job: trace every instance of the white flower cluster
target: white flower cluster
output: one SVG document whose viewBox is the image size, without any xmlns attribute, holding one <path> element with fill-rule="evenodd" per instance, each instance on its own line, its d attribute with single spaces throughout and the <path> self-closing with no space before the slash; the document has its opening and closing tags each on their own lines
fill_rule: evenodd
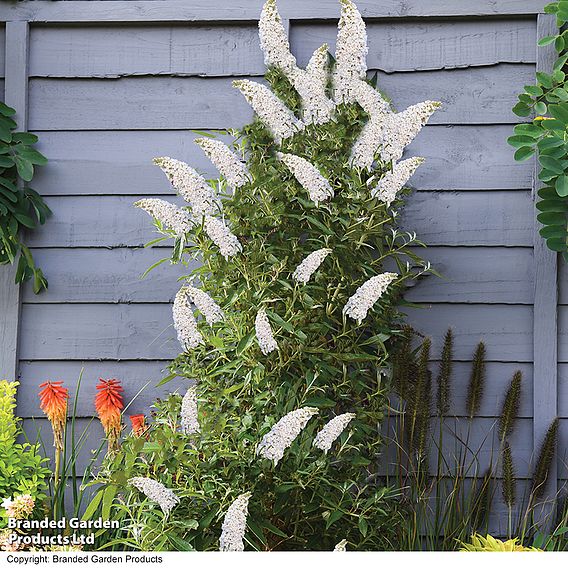
<svg viewBox="0 0 568 568">
<path fill-rule="evenodd" d="M 305 71 L 297 66 L 295 57 L 291 54 L 288 38 L 277 9 L 275 0 L 268 0 L 264 5 L 259 22 L 259 31 L 261 48 L 264 53 L 265 63 L 281 70 L 290 81 L 298 93 L 302 101 L 302 114 L 304 124 L 328 122 L 336 105 L 325 94 L 327 71 L 327 44 L 315 51 Z"/>
<path fill-rule="evenodd" d="M 277 153 L 278 158 L 286 165 L 303 188 L 308 191 L 310 199 L 317 204 L 333 197 L 334 193 L 328 181 L 319 171 L 315 166 L 305 159 L 292 154 Z"/>
<path fill-rule="evenodd" d="M 205 318 L 207 322 L 210 326 L 223 320 L 224 316 L 223 312 L 217 304 L 207 293 L 200 289 L 192 286 L 184 287 L 189 298 Z"/>
<path fill-rule="evenodd" d="M 221 254 L 225 259 L 236 255 L 243 249 L 238 239 L 230 230 L 221 219 L 210 216 L 205 216 L 204 227 L 207 234 L 216 245 L 218 247 Z"/>
<path fill-rule="evenodd" d="M 398 275 L 396 273 L 386 272 L 369 279 L 356 290 L 355 294 L 350 297 L 343 309 L 343 313 L 349 316 L 360 324 L 366 318 L 368 311 L 378 300 L 384 293 L 392 282 L 397 279 Z"/>
<path fill-rule="evenodd" d="M 264 5 L 261 13 L 258 26 L 259 30 L 260 45 L 264 55 L 264 60 L 266 65 L 276 67 L 286 72 L 290 72 L 296 68 L 296 59 L 291 53 L 288 37 L 282 23 L 280 15 L 277 8 L 276 0 L 267 0 Z"/>
<path fill-rule="evenodd" d="M 186 289 L 183 286 L 178 292 L 175 297 L 172 310 L 174 325 L 177 332 L 178 339 L 184 350 L 192 349 L 203 343 L 203 339 L 198 329 L 196 320 L 190 304 Z"/>
<path fill-rule="evenodd" d="M 309 254 L 297 267 L 292 275 L 293 279 L 303 284 L 306 284 L 314 273 L 319 267 L 327 256 L 332 252 L 332 249 L 324 248 L 325 249 L 320 249 Z"/>
<path fill-rule="evenodd" d="M 255 328 L 257 340 L 261 350 L 264 355 L 267 355 L 271 352 L 277 349 L 277 343 L 274 338 L 270 323 L 263 307 L 258 312 L 255 319 Z"/>
<path fill-rule="evenodd" d="M 182 237 L 192 229 L 193 225 L 192 219 L 188 212 L 179 208 L 173 204 L 161 199 L 153 198 L 145 198 L 134 203 L 135 206 L 147 212 L 167 228 L 172 230 L 178 237 Z"/>
<path fill-rule="evenodd" d="M 393 114 L 390 105 L 375 88 L 367 82 L 362 80 L 356 80 L 353 84 L 353 96 L 356 101 L 369 115 L 377 117 L 385 117 L 391 114 Z"/>
<path fill-rule="evenodd" d="M 344 539 L 337 543 L 334 549 L 334 552 L 346 552 L 347 539 Z"/>
<path fill-rule="evenodd" d="M 176 191 L 182 197 L 191 205 L 192 211 L 195 215 L 202 215 L 214 213 L 218 209 L 219 205 L 212 188 L 203 177 L 196 172 L 193 168 L 184 162 L 167 157 L 157 157 L 152 161 L 161 168 Z"/>
<path fill-rule="evenodd" d="M 425 160 L 419 157 L 413 157 L 394 164 L 392 171 L 386 173 L 371 190 L 372 196 L 377 198 L 389 206 L 395 200 L 398 193 L 408 181 L 415 171 Z"/>
<path fill-rule="evenodd" d="M 272 133 L 277 141 L 288 138 L 304 128 L 304 124 L 299 120 L 293 114 L 278 97 L 275 96 L 270 89 L 259 83 L 248 80 L 238 80 L 233 82 L 233 86 L 240 90 L 260 119 Z"/>
<path fill-rule="evenodd" d="M 264 437 L 257 447 L 256 453 L 267 459 L 272 460 L 275 466 L 282 458 L 285 451 L 290 446 L 305 427 L 310 419 L 318 413 L 318 409 L 311 407 L 304 407 L 290 412 L 280 419 Z"/>
<path fill-rule="evenodd" d="M 182 400 L 180 415 L 181 429 L 184 434 L 189 435 L 200 432 L 200 427 L 198 419 L 198 411 L 196 390 L 196 386 L 194 385 L 188 388 Z"/>
<path fill-rule="evenodd" d="M 361 79 L 365 79 L 367 67 L 366 58 L 368 52 L 366 28 L 363 19 L 356 6 L 351 0 L 341 0 L 342 8 L 338 28 L 337 40 L 335 56 L 336 61 L 333 75 L 334 99 L 338 103 L 355 101 L 354 84 Z"/>
<path fill-rule="evenodd" d="M 356 140 L 352 148 L 350 160 L 351 164 L 355 167 L 364 168 L 371 168 L 376 153 L 383 141 L 384 121 L 383 116 L 377 115 L 371 115 Z"/>
<path fill-rule="evenodd" d="M 434 101 L 426 101 L 411 106 L 400 113 L 390 115 L 384 124 L 383 143 L 381 150 L 381 157 L 383 161 L 398 161 L 402 156 L 405 147 L 410 144 L 431 116 L 442 104 Z"/>
<path fill-rule="evenodd" d="M 249 174 L 247 169 L 232 150 L 221 141 L 203 137 L 195 139 L 195 143 L 202 148 L 205 153 L 226 180 L 229 186 L 233 189 L 243 186 L 249 181 Z"/>
<path fill-rule="evenodd" d="M 319 431 L 314 440 L 313 445 L 317 448 L 327 453 L 336 439 L 340 436 L 352 419 L 354 419 L 356 415 L 353 413 L 344 413 L 333 418 Z"/>
<path fill-rule="evenodd" d="M 1 505 L 5 509 L 7 517 L 15 519 L 26 519 L 32 514 L 35 504 L 35 499 L 29 494 L 23 494 L 9 498 L 4 498 Z"/>
<path fill-rule="evenodd" d="M 248 510 L 248 505 L 251 495 L 250 491 L 238 496 L 229 507 L 224 518 L 219 544 L 220 551 L 225 551 L 229 552 L 234 551 L 240 552 L 244 551 L 244 537 L 246 529 Z"/>
<path fill-rule="evenodd" d="M 128 483 L 140 491 L 150 499 L 158 504 L 161 508 L 164 514 L 168 515 L 175 506 L 179 503 L 179 499 L 172 490 L 167 488 L 159 482 L 150 478 L 142 477 L 135 477 L 128 480 Z"/>
</svg>

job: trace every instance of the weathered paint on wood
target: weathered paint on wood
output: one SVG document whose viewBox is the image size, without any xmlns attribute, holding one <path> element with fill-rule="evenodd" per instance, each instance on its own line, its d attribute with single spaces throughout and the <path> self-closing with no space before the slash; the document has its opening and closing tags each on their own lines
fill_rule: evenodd
<svg viewBox="0 0 568 568">
<path fill-rule="evenodd" d="M 135 22 L 144 21 L 157 22 L 180 21 L 253 21 L 258 19 L 264 0 L 252 0 L 229 2 L 225 0 L 194 0 L 190 3 L 185 0 L 169 0 L 158 5 L 154 0 L 133 0 L 126 2 L 118 0 L 94 0 L 89 3 L 89 10 L 85 10 L 84 3 L 80 0 L 63 2 L 23 2 L 12 5 L 0 5 L 0 20 L 24 19 L 36 22 Z M 357 5 L 365 18 L 395 17 L 478 16 L 528 15 L 542 12 L 549 0 L 498 0 L 477 0 L 474 4 L 467 0 L 359 0 Z M 340 10 L 336 0 L 319 0 L 313 3 L 302 0 L 281 0 L 279 7 L 283 18 L 304 19 L 338 19 Z"/>
<path fill-rule="evenodd" d="M 425 305 L 421 308 L 406 308 L 402 310 L 408 314 L 409 323 L 419 331 L 431 337 L 434 350 L 439 350 L 443 344 L 443 339 L 448 327 L 452 326 L 454 330 L 455 359 L 459 361 L 471 360 L 476 346 L 482 340 L 486 345 L 486 361 L 505 362 L 531 362 L 533 358 L 533 321 L 532 306 L 468 304 L 434 304 Z"/>
<path fill-rule="evenodd" d="M 6 53 L 7 63 L 6 67 L 5 100 L 6 104 L 17 110 L 17 114 L 13 117 L 18 123 L 19 128 L 23 131 L 27 130 L 28 103 L 27 90 L 28 48 L 29 30 L 27 22 L 8 22 L 6 26 Z M 18 342 L 20 311 L 20 286 L 15 284 L 15 267 L 10 265 L 1 265 L 0 270 L 0 377 L 11 379 L 17 378 L 18 358 Z"/>
<path fill-rule="evenodd" d="M 131 75 L 206 75 L 210 76 L 263 75 L 265 70 L 263 58 L 259 45 L 257 25 L 247 23 L 238 26 L 226 25 L 198 26 L 194 25 L 158 26 L 154 25 L 139 27 L 80 26 L 66 27 L 42 26 L 33 27 L 31 33 L 30 77 L 115 77 Z"/>
<path fill-rule="evenodd" d="M 388 72 L 447 69 L 476 66 L 488 66 L 500 63 L 535 63 L 536 26 L 534 18 L 522 19 L 504 19 L 423 21 L 419 20 L 379 22 L 370 22 L 367 26 L 369 53 L 367 57 L 368 69 Z M 292 50 L 300 65 L 305 66 L 314 50 L 326 43 L 334 54 L 337 29 L 335 24 L 310 23 L 296 22 L 291 28 L 290 38 Z"/>
<path fill-rule="evenodd" d="M 533 213 L 530 192 L 494 191 L 490 192 L 418 192 L 410 198 L 402 212 L 402 225 L 406 231 L 415 231 L 421 240 L 430 245 L 462 245 L 473 246 L 486 245 L 531 246 L 533 235 Z"/>
<path fill-rule="evenodd" d="M 472 247 L 430 247 L 425 249 L 417 249 L 416 253 L 426 260 L 430 261 L 433 268 L 441 274 L 441 279 L 434 276 L 428 277 L 415 284 L 405 296 L 409 301 L 429 303 L 439 302 L 444 303 L 477 303 L 532 304 L 534 287 L 533 277 L 532 248 Z"/>
<path fill-rule="evenodd" d="M 34 26 L 31 33 L 30 77 L 114 77 L 139 74 L 156 75 L 263 75 L 265 69 L 255 24 L 243 24 L 239 26 L 152 25 L 124 27 L 94 26 Z M 536 26 L 534 18 L 526 19 L 491 19 L 483 21 L 433 21 L 371 22 L 367 28 L 369 43 L 368 68 L 389 71 L 429 70 L 492 65 L 499 63 L 535 63 Z M 334 53 L 337 29 L 334 24 L 302 24 L 298 22 L 291 26 L 291 42 L 293 51 L 301 65 L 306 65 L 313 51 L 326 41 Z"/>
<path fill-rule="evenodd" d="M 231 78 L 207 77 L 128 77 L 115 80 L 93 79 L 63 79 L 35 78 L 30 81 L 30 129 L 35 130 L 80 130 L 139 129 L 236 128 L 250 121 L 253 113 L 244 98 L 231 84 Z M 490 67 L 422 72 L 417 76 L 413 74 L 380 74 L 378 84 L 395 102 L 399 110 L 426 99 L 442 101 L 443 106 L 431 119 L 431 124 L 464 124 L 515 123 L 520 120 L 510 111 L 516 100 L 515 92 L 531 81 L 534 74 L 534 65 L 512 64 Z"/>
<path fill-rule="evenodd" d="M 193 140 L 200 135 L 190 131 L 176 130 L 60 132 L 54 131 L 41 132 L 38 148 L 49 157 L 49 165 L 38 170 L 34 185 L 43 195 L 120 194 L 140 195 L 145 194 L 173 194 L 170 185 L 160 170 L 152 162 L 153 157 L 166 155 L 186 161 L 207 177 L 217 177 L 218 173 Z M 480 190 L 489 189 L 530 189 L 532 185 L 532 168 L 530 163 L 513 161 L 513 150 L 505 143 L 512 129 L 507 125 L 466 126 L 426 126 L 408 149 L 408 155 L 424 156 L 426 160 L 410 181 L 418 189 Z M 227 143 L 230 137 L 219 137 Z M 492 199 L 489 195 L 482 199 Z"/>
<path fill-rule="evenodd" d="M 172 302 L 175 295 L 181 286 L 177 279 L 188 274 L 192 267 L 197 267 L 199 263 L 192 263 L 188 268 L 181 264 L 173 265 L 168 261 L 153 269 L 146 277 L 142 278 L 145 271 L 155 263 L 165 258 L 170 259 L 172 251 L 170 248 L 124 248 L 110 249 L 81 248 L 75 249 L 58 248 L 33 250 L 35 259 L 49 277 L 49 290 L 39 296 L 34 295 L 30 285 L 23 287 L 23 303 L 135 303 L 146 302 L 167 303 Z"/>
<path fill-rule="evenodd" d="M 171 360 L 181 351 L 173 327 L 170 306 L 163 304 L 100 304 L 95 306 L 88 304 L 24 304 L 22 308 L 20 351 L 20 358 L 27 360 Z"/>
<path fill-rule="evenodd" d="M 190 268 L 166 262 L 154 269 L 142 280 L 142 275 L 149 266 L 171 255 L 171 248 L 119 248 L 113 249 L 89 248 L 56 248 L 52 249 L 34 249 L 36 261 L 49 276 L 49 290 L 41 295 L 34 295 L 29 285 L 24 286 L 23 299 L 25 303 L 170 303 L 181 285 L 176 280 L 189 272 Z M 532 274 L 532 248 L 474 247 L 430 247 L 416 250 L 417 254 L 432 262 L 432 266 L 443 275 L 442 279 L 432 276 L 424 279 L 415 285 L 406 296 L 408 300 L 417 302 L 466 303 L 493 303 L 532 304 L 533 281 Z"/>
<path fill-rule="evenodd" d="M 455 245 L 530 246 L 532 242 L 532 201 L 529 192 L 506 192 L 419 192 L 412 197 L 403 211 L 402 223 L 405 230 L 415 231 L 422 240 L 431 245 Z M 49 197 L 45 200 L 54 212 L 47 226 L 41 227 L 28 236 L 28 241 L 31 247 L 137 247 L 143 245 L 157 236 L 148 214 L 132 206 L 140 196 L 71 196 Z M 184 204 L 181 200 L 170 194 L 165 199 L 178 204 Z"/>
<path fill-rule="evenodd" d="M 557 319 L 558 310 L 557 301 L 557 270 L 558 254 L 548 248 L 539 233 L 542 226 L 536 219 L 537 211 L 535 207 L 534 246 L 534 271 L 535 285 L 534 308 L 534 378 L 535 382 L 533 403 L 534 407 L 533 444 L 536 449 L 543 439 L 551 423 L 557 417 L 557 407 L 558 389 L 557 364 L 559 352 L 558 345 L 559 337 Z M 557 55 L 554 45 L 539 49 L 537 56 L 537 71 L 550 73 Z M 557 33 L 556 18 L 551 15 L 539 15 L 537 21 L 537 36 L 540 38 Z M 553 499 L 557 496 L 557 459 L 552 464 L 546 489 L 546 497 Z M 536 162 L 535 167 L 535 192 L 543 185 L 538 179 L 539 166 Z M 552 505 L 552 512 L 545 506 L 546 514 L 554 512 L 556 506 Z"/>
</svg>

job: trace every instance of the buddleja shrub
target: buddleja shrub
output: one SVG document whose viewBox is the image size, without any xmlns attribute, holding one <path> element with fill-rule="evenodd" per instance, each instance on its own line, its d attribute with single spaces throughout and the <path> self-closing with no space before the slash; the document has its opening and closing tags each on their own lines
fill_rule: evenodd
<svg viewBox="0 0 568 568">
<path fill-rule="evenodd" d="M 273 0 L 264 5 L 259 27 L 270 87 L 244 80 L 234 83 L 256 112 L 256 120 L 235 134 L 234 148 L 246 162 L 220 141 L 202 137 L 196 141 L 223 175 L 209 183 L 188 165 L 168 157 L 155 160 L 189 206 L 182 209 L 158 199 L 144 199 L 136 204 L 151 214 L 162 233 L 175 239 L 173 261 L 200 261 L 174 299 L 173 320 L 184 351 L 171 366 L 172 373 L 196 381 L 181 407 L 182 432 L 177 432 L 177 419 L 166 419 L 160 410 L 145 440 L 128 441 L 128 451 L 118 457 L 112 479 L 123 485 L 132 476 L 131 485 L 163 505 L 169 521 L 161 525 L 162 513 L 146 504 L 153 513 L 128 544 L 140 546 L 179 546 L 180 541 L 198 549 L 240 550 L 248 514 L 247 548 L 330 550 L 343 538 L 355 549 L 391 548 L 396 520 L 396 495 L 378 483 L 381 443 L 379 428 L 389 389 L 383 374 L 389 367 L 388 346 L 399 331 L 402 318 L 396 307 L 407 284 L 429 268 L 409 248 L 420 244 L 413 235 L 397 229 L 400 192 L 422 159 L 397 160 L 439 104 L 425 101 L 397 114 L 366 79 L 366 30 L 354 3 L 343 0 L 335 60 L 330 63 L 326 45 L 316 51 L 305 70 L 298 68 Z M 123 506 L 135 526 L 141 526 L 134 504 L 144 497 L 133 489 Z"/>
</svg>

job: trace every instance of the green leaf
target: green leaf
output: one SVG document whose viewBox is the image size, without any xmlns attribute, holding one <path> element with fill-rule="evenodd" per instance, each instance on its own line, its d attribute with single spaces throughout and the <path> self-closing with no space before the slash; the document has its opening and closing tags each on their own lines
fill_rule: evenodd
<svg viewBox="0 0 568 568">
<path fill-rule="evenodd" d="M 544 227 L 539 230 L 539 234 L 545 239 L 552 238 L 560 238 L 564 237 L 565 238 L 568 234 L 566 226 L 566 223 L 555 225 L 551 225 Z"/>
<path fill-rule="evenodd" d="M 15 156 L 15 161 L 18 173 L 19 176 L 25 181 L 29 181 L 33 178 L 34 170 L 32 163 L 26 159 L 25 159 L 18 155 Z"/>
<path fill-rule="evenodd" d="M 540 101 L 535 104 L 534 109 L 537 114 L 542 115 L 546 114 L 547 110 L 547 105 L 542 101 Z"/>
<path fill-rule="evenodd" d="M 536 140 L 532 137 L 528 136 L 516 135 L 508 138 L 507 141 L 511 146 L 518 147 L 531 146 L 535 144 Z"/>
<path fill-rule="evenodd" d="M 548 110 L 551 115 L 565 124 L 568 124 L 568 109 L 563 105 L 556 104 L 552 105 L 549 105 Z"/>
<path fill-rule="evenodd" d="M 532 96 L 540 96 L 544 93 L 541 87 L 537 85 L 528 85 L 524 87 L 525 91 Z"/>
<path fill-rule="evenodd" d="M 542 155 L 539 158 L 540 164 L 545 168 L 551 171 L 556 174 L 562 174 L 564 171 L 564 167 L 563 163 L 556 159 L 550 156 Z"/>
<path fill-rule="evenodd" d="M 566 217 L 563 213 L 550 212 L 546 212 L 538 215 L 537 216 L 538 221 L 545 225 L 558 225 L 566 222 Z"/>
<path fill-rule="evenodd" d="M 556 252 L 563 252 L 567 250 L 567 243 L 566 238 L 550 238 L 545 240 L 548 248 Z"/>
<path fill-rule="evenodd" d="M 94 497 L 90 502 L 85 511 L 82 517 L 83 520 L 90 520 L 99 507 L 103 498 L 104 492 L 103 490 L 99 490 Z"/>
<path fill-rule="evenodd" d="M 344 512 L 340 510 L 334 510 L 329 516 L 326 523 L 326 529 L 329 529 L 336 521 L 340 519 L 344 516 Z"/>
<path fill-rule="evenodd" d="M 512 110 L 517 116 L 525 117 L 530 115 L 531 113 L 531 108 L 525 103 L 521 101 L 514 106 Z"/>
<path fill-rule="evenodd" d="M 560 197 L 564 197 L 568 196 L 568 178 L 566 175 L 562 175 L 556 180 L 555 187 L 556 191 Z"/>
<path fill-rule="evenodd" d="M 364 538 L 366 537 L 368 530 L 368 524 L 366 520 L 362 515 L 359 519 L 358 523 L 358 527 L 361 534 Z"/>
<path fill-rule="evenodd" d="M 558 36 L 545 36 L 538 41 L 538 46 L 545 46 L 550 44 L 554 42 Z"/>
<path fill-rule="evenodd" d="M 516 151 L 514 155 L 514 159 L 517 161 L 523 161 L 528 159 L 535 154 L 535 149 L 530 147 L 521 147 Z"/>
</svg>

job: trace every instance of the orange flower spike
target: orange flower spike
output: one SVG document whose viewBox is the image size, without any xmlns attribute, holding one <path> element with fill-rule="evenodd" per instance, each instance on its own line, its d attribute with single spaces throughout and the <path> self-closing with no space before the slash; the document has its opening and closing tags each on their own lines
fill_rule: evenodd
<svg viewBox="0 0 568 568">
<path fill-rule="evenodd" d="M 47 381 L 40 384 L 40 391 L 39 395 L 40 401 L 40 408 L 46 415 L 52 426 L 54 438 L 54 446 L 59 450 L 63 450 L 63 433 L 65 426 L 67 411 L 68 389 L 62 386 L 63 381 Z"/>
<path fill-rule="evenodd" d="M 145 414 L 137 414 L 129 416 L 131 423 L 134 436 L 139 437 L 145 434 L 147 427 L 145 423 Z"/>
<path fill-rule="evenodd" d="M 98 391 L 95 400 L 95 406 L 97 413 L 108 439 L 109 445 L 109 451 L 114 451 L 118 449 L 118 441 L 122 427 L 121 420 L 121 413 L 124 406 L 122 394 L 123 390 L 118 380 L 112 378 L 107 380 L 100 378 L 99 383 L 96 387 Z"/>
</svg>

